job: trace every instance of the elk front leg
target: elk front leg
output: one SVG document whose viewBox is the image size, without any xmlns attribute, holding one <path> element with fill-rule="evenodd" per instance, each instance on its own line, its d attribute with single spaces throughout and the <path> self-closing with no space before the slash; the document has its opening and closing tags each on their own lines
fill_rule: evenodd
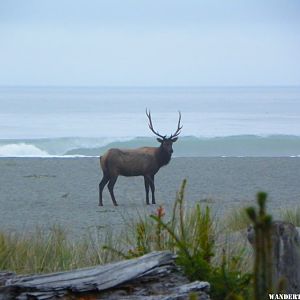
<svg viewBox="0 0 300 300">
<path fill-rule="evenodd" d="M 146 203 L 147 205 L 151 204 L 149 202 L 149 181 L 147 177 L 148 176 L 144 176 L 145 191 L 146 193 Z"/>
<path fill-rule="evenodd" d="M 148 175 L 147 178 L 151 189 L 152 197 L 152 204 L 156 204 L 155 199 L 155 188 L 154 179 L 154 175 Z"/>
</svg>

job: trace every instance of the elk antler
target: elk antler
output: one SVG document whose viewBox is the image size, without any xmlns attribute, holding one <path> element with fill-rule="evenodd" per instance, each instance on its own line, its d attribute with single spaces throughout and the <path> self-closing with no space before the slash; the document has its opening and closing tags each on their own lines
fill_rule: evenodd
<svg viewBox="0 0 300 300">
<path fill-rule="evenodd" d="M 170 139 L 176 137 L 180 134 L 181 130 L 183 127 L 184 126 L 180 124 L 181 120 L 181 113 L 179 110 L 179 117 L 177 129 L 175 133 L 173 134 L 171 134 Z"/>
<path fill-rule="evenodd" d="M 149 109 L 149 113 L 147 109 L 146 110 L 146 114 L 148 118 L 149 122 L 148 127 L 149 125 L 150 130 L 156 135 L 163 139 L 165 139 L 166 136 L 163 136 L 159 134 L 159 133 L 154 130 L 151 118 L 151 114 Z"/>
</svg>

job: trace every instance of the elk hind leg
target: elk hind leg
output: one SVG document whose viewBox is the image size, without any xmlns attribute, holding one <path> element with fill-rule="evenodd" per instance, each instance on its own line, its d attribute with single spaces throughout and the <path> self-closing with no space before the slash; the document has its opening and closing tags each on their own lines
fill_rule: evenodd
<svg viewBox="0 0 300 300">
<path fill-rule="evenodd" d="M 108 187 L 111 197 L 112 201 L 114 205 L 114 206 L 118 206 L 118 205 L 115 198 L 113 190 L 115 184 L 117 180 L 118 176 L 113 176 L 115 177 L 111 177 L 109 180 Z"/>
<path fill-rule="evenodd" d="M 103 206 L 103 202 L 102 197 L 103 190 L 105 186 L 108 182 L 110 178 L 109 177 L 108 175 L 104 173 L 103 176 L 103 177 L 100 183 L 99 184 L 99 206 Z"/>
</svg>

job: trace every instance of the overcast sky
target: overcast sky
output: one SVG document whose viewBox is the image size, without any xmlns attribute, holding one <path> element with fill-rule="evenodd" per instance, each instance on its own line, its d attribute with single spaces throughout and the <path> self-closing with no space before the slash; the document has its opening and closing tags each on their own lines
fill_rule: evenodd
<svg viewBox="0 0 300 300">
<path fill-rule="evenodd" d="M 266 85 L 300 85 L 300 0 L 249 0 L 245 1 L 237 0 L 202 1 L 198 0 L 102 0 L 0 0 L 0 85 L 59 85 L 118 86 L 169 86 Z"/>
</svg>

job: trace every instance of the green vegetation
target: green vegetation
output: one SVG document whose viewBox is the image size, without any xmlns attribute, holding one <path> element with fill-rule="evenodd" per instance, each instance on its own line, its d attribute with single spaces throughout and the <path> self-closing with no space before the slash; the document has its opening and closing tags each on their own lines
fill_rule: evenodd
<svg viewBox="0 0 300 300">
<path fill-rule="evenodd" d="M 163 208 L 159 207 L 156 212 L 148 218 L 139 218 L 139 220 L 130 230 L 132 234 L 125 240 L 128 242 L 122 250 L 114 248 L 110 246 L 105 246 L 105 249 L 124 258 L 129 258 L 138 256 L 156 250 L 172 250 L 177 256 L 176 262 L 190 280 L 200 280 L 209 281 L 212 289 L 211 294 L 213 299 L 230 299 L 234 295 L 237 297 L 248 297 L 249 293 L 249 284 L 252 276 L 244 270 L 243 255 L 242 248 L 238 253 L 238 247 L 226 241 L 222 243 L 216 241 L 221 238 L 217 225 L 211 217 L 211 212 L 209 207 L 202 208 L 198 203 L 191 209 L 186 209 L 185 205 L 184 194 L 186 184 L 186 180 L 184 180 L 176 198 L 171 215 L 167 218 L 166 214 Z M 223 250 L 219 253 L 218 248 Z M 234 247 L 235 251 L 229 247 Z"/>
<path fill-rule="evenodd" d="M 298 227 L 300 227 L 300 207 L 295 207 L 297 208 L 290 209 L 286 209 L 281 211 L 280 216 L 281 214 L 281 219 L 285 221 L 289 222 Z"/>
<path fill-rule="evenodd" d="M 247 228 L 251 223 L 251 222 L 244 207 L 236 209 L 234 209 L 226 216 L 224 221 L 225 223 L 225 227 L 229 232 L 243 230 Z"/>
<path fill-rule="evenodd" d="M 255 260 L 254 265 L 254 289 L 255 299 L 267 299 L 269 293 L 273 293 L 272 263 L 272 231 L 272 217 L 266 213 L 266 209 L 265 206 L 267 197 L 267 193 L 260 192 L 257 196 L 257 201 L 259 206 L 259 210 L 257 211 L 252 207 L 247 208 L 247 213 L 253 224 L 254 229 Z"/>
<path fill-rule="evenodd" d="M 259 210 L 252 208 L 236 210 L 224 220 L 217 223 L 211 215 L 211 211 L 208 205 L 204 207 L 198 203 L 190 209 L 186 209 L 184 194 L 187 180 L 184 180 L 175 200 L 172 211 L 168 215 L 162 206 L 158 207 L 155 213 L 149 216 L 139 216 L 138 221 L 127 224 L 119 239 L 112 239 L 112 235 L 108 233 L 104 239 L 96 239 L 89 234 L 78 241 L 72 241 L 61 227 L 56 226 L 47 232 L 40 229 L 31 234 L 0 233 L 0 270 L 8 270 L 23 274 L 32 273 L 42 273 L 66 270 L 110 262 L 119 259 L 126 259 L 140 256 L 155 250 L 171 250 L 177 257 L 176 262 L 190 280 L 203 280 L 211 283 L 211 296 L 213 300 L 226 299 L 264 299 L 267 293 L 273 290 L 271 268 L 271 218 L 266 212 L 265 205 L 267 196 L 264 192 L 257 195 Z M 244 230 L 251 222 L 253 226 L 255 235 L 255 250 L 254 261 L 250 253 L 245 234 L 238 231 Z M 297 210 L 289 221 L 299 218 L 300 210 Z"/>
<path fill-rule="evenodd" d="M 6 233 L 0 232 L 0 270 L 9 270 L 20 274 L 43 273 L 68 270 L 83 267 L 109 262 L 115 258 L 112 254 L 102 250 L 101 246 L 87 236 L 81 240 L 75 242 L 69 239 L 65 231 L 60 226 L 54 226 L 49 232 L 38 228 L 31 234 L 26 234 Z"/>
</svg>

